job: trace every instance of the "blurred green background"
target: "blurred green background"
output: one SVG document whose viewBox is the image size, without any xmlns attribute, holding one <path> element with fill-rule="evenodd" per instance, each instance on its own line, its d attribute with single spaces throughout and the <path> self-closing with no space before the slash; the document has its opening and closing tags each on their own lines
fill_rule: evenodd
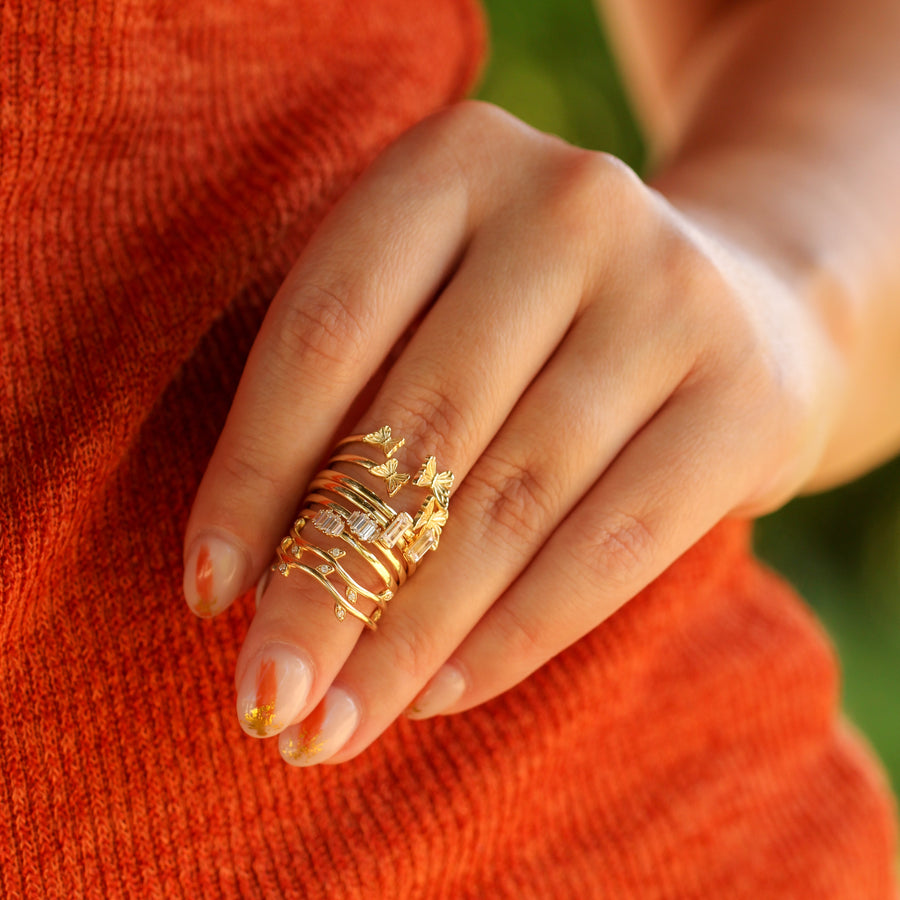
<svg viewBox="0 0 900 900">
<path fill-rule="evenodd" d="M 888 768 L 895 790 L 900 789 L 900 550 L 900 458 L 855 483 L 829 493 L 799 500 L 757 524 L 756 551 L 771 565 L 786 575 L 815 609 L 837 645 L 844 671 L 844 706 L 851 719 L 867 735 Z M 612 152 L 640 171 L 644 164 L 643 146 L 590 0 L 484 0 L 491 24 L 491 55 L 478 95 L 503 107 L 538 128 L 552 132 L 580 146 Z"/>
</svg>

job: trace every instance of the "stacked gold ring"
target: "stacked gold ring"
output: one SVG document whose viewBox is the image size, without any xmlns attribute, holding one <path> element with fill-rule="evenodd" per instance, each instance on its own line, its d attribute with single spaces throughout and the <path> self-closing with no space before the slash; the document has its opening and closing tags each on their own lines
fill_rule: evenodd
<svg viewBox="0 0 900 900">
<path fill-rule="evenodd" d="M 277 548 L 273 569 L 286 577 L 294 569 L 311 577 L 325 589 L 333 599 L 335 616 L 342 622 L 349 614 L 374 630 L 389 600 L 417 567 L 428 551 L 438 548 L 442 528 L 447 524 L 449 498 L 454 478 L 451 471 L 439 472 L 434 455 L 426 457 L 415 477 L 401 471 L 395 453 L 403 447 L 406 439 L 393 440 L 390 426 L 384 426 L 374 433 L 349 436 L 340 441 L 325 468 L 315 476 L 296 522 Z M 395 509 L 387 502 L 409 484 L 427 489 L 427 495 L 415 515 Z M 387 498 L 334 466 L 357 466 L 373 477 L 383 479 Z M 383 452 L 383 461 L 342 450 L 352 444 L 374 445 Z M 340 545 L 324 548 L 303 534 L 309 526 Z M 364 576 L 357 576 L 341 561 L 345 557 L 363 563 Z M 362 599 L 370 601 L 375 607 L 367 614 L 356 605 Z"/>
</svg>

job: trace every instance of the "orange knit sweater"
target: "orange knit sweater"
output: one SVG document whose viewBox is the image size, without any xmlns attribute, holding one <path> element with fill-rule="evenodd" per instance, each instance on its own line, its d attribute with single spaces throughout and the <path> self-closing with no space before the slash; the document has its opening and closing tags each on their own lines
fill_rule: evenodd
<svg viewBox="0 0 900 900">
<path fill-rule="evenodd" d="M 325 211 L 380 148 L 424 114 L 463 95 L 475 76 L 482 43 L 482 20 L 468 0 L 0 0 L 0 579 L 0 895 L 12 898 L 740 898 L 889 898 L 892 889 L 893 815 L 885 786 L 866 752 L 837 721 L 835 660 L 819 629 L 785 586 L 750 559 L 746 526 L 723 524 L 626 608 L 516 689 L 471 713 L 419 723 L 402 720 L 361 757 L 344 765 L 290 770 L 269 744 L 245 738 L 234 718 L 231 672 L 253 605 L 245 600 L 214 622 L 190 616 L 180 596 L 182 534 L 190 504 L 267 302 Z"/>
</svg>

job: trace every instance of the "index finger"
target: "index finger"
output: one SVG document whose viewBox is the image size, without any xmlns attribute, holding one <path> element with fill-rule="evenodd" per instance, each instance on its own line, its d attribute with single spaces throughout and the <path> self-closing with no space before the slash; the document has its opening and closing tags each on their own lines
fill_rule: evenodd
<svg viewBox="0 0 900 900">
<path fill-rule="evenodd" d="M 449 276 L 466 243 L 473 219 L 472 197 L 437 125 L 399 143 L 379 160 L 326 219 L 287 278 L 273 302 L 252 349 L 229 415 L 197 494 L 186 531 L 184 592 L 191 609 L 200 616 L 216 615 L 251 585 L 271 558 L 271 550 L 294 511 L 294 505 L 359 393 L 367 386 L 398 339 L 435 296 Z"/>
</svg>

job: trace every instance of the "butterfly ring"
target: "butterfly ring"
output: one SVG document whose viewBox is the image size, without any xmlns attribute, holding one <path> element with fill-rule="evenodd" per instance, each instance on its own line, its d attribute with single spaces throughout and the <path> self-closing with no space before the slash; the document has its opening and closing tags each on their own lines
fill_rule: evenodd
<svg viewBox="0 0 900 900">
<path fill-rule="evenodd" d="M 352 435 L 340 441 L 325 467 L 313 480 L 291 532 L 279 543 L 273 570 L 285 576 L 296 570 L 314 579 L 327 591 L 334 603 L 334 614 L 340 622 L 350 616 L 374 630 L 389 600 L 414 571 L 427 552 L 438 548 L 442 529 L 447 524 L 449 501 L 455 475 L 449 471 L 440 471 L 434 456 L 427 456 L 415 473 L 401 471 L 400 459 L 394 455 L 405 446 L 405 438 L 394 439 L 387 424 L 373 433 Z M 425 489 L 425 497 L 413 507 L 398 510 L 388 502 L 406 486 Z M 364 454 L 367 447 L 375 447 L 375 460 Z M 373 607 L 366 613 L 359 604 L 367 600 Z M 358 453 L 348 452 L 354 444 L 364 447 Z M 356 468 L 365 472 L 354 478 Z"/>
</svg>

